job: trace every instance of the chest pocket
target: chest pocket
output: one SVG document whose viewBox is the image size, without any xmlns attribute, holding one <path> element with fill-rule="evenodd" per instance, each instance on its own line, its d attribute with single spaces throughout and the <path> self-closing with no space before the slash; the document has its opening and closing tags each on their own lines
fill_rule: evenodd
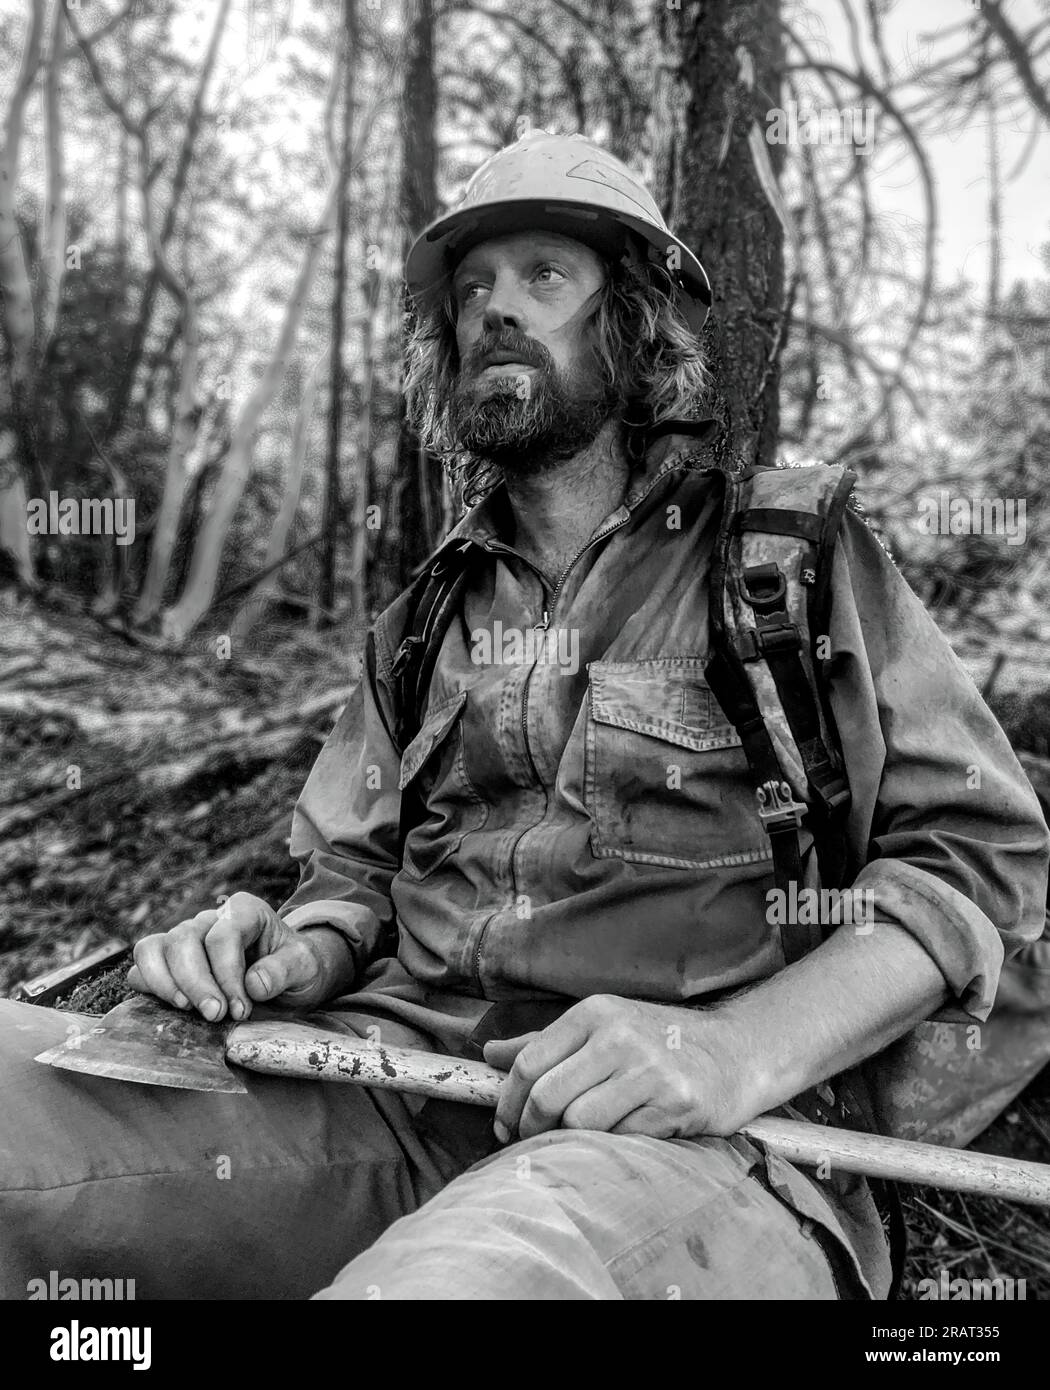
<svg viewBox="0 0 1050 1390">
<path fill-rule="evenodd" d="M 586 730 L 585 801 L 593 826 L 590 844 L 595 855 L 670 867 L 701 868 L 753 863 L 770 858 L 768 843 L 754 809 L 745 756 L 738 738 L 703 679 L 703 661 L 698 658 L 670 658 L 631 662 L 592 662 L 589 666 L 589 711 Z"/>
<path fill-rule="evenodd" d="M 468 699 L 466 691 L 459 691 L 429 710 L 418 733 L 403 751 L 398 784 L 402 794 L 418 794 L 425 809 L 422 821 L 411 830 L 406 838 L 403 854 L 403 868 L 411 877 L 426 878 L 459 849 L 466 835 L 482 826 L 488 817 L 488 806 L 469 780 L 464 765 L 464 710 Z"/>
</svg>

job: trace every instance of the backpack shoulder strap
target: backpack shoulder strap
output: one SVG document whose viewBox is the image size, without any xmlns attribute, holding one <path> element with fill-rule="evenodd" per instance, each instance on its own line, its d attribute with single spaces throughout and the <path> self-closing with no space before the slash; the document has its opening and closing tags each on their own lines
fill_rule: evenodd
<svg viewBox="0 0 1050 1390">
<path fill-rule="evenodd" d="M 822 885 L 839 888 L 853 876 L 847 861 L 845 825 L 851 797 L 823 674 L 830 652 L 826 649 L 834 546 L 856 479 L 850 469 L 819 465 L 795 469 L 754 469 L 736 477 L 728 476 L 710 595 L 710 657 L 705 670 L 710 687 L 739 734 L 754 782 L 759 816 L 770 837 L 776 885 L 785 890 L 802 879 L 800 832 L 804 824 L 813 835 Z M 862 1069 L 852 1069 L 796 1098 L 800 1113 L 819 1123 L 859 1124 L 879 1133 Z M 908 1236 L 897 1192 L 892 1183 L 877 1185 L 890 1227 L 893 1280 L 890 1298 L 898 1296 Z M 781 928 L 786 963 L 799 959 L 824 939 L 819 922 L 810 927 L 789 920 Z"/>
<path fill-rule="evenodd" d="M 469 541 L 459 541 L 440 549 L 410 587 L 402 638 L 392 665 L 394 712 L 394 742 L 402 754 L 421 727 L 430 682 L 440 647 L 460 599 L 467 575 L 466 557 L 474 544 Z"/>
<path fill-rule="evenodd" d="M 846 875 L 845 820 L 850 804 L 850 793 L 821 672 L 829 655 L 826 645 L 832 551 L 855 476 L 846 468 L 821 465 L 797 469 L 757 468 L 726 479 L 726 494 L 711 581 L 709 684 L 741 739 L 755 786 L 758 814 L 770 838 L 777 886 L 785 890 L 802 879 L 799 833 L 804 827 L 814 837 L 822 884 L 839 887 Z M 793 924 L 784 927 L 784 953 L 789 963 L 819 944 L 819 925 Z"/>
<path fill-rule="evenodd" d="M 468 573 L 467 557 L 474 543 L 460 540 L 442 545 L 410 587 L 402 638 L 391 667 L 394 727 L 390 734 L 398 751 L 401 755 L 419 732 L 422 725 L 430 683 L 442 643 L 459 603 Z M 422 818 L 423 809 L 416 789 L 409 785 L 401 794 L 398 839 L 398 857 L 400 861 L 407 835 Z"/>
</svg>

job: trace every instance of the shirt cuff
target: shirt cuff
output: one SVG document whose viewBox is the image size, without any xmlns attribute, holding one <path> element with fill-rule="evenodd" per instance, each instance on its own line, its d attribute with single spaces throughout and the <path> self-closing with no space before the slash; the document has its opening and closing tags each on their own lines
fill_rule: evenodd
<svg viewBox="0 0 1050 1390">
<path fill-rule="evenodd" d="M 1003 942 L 992 921 L 970 899 L 934 875 L 902 859 L 873 860 L 859 872 L 852 889 L 874 892 L 874 911 L 870 920 L 889 923 L 907 931 L 922 945 L 941 969 L 953 999 L 932 1017 L 940 1022 L 985 1021 L 993 1005 L 1004 956 Z"/>
</svg>

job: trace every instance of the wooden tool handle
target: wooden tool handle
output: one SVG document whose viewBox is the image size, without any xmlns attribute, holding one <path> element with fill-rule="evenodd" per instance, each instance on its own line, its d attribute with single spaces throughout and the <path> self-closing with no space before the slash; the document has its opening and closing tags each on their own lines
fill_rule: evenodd
<svg viewBox="0 0 1050 1390">
<path fill-rule="evenodd" d="M 495 1107 L 506 1074 L 486 1064 L 403 1048 L 388 1047 L 349 1037 L 318 1032 L 313 1026 L 282 1021 L 241 1024 L 231 1030 L 227 1044 L 226 1061 L 262 1073 L 384 1087 L 476 1105 Z M 784 1159 L 806 1166 L 922 1184 L 1050 1207 L 1050 1166 L 762 1115 L 740 1131 Z"/>
<path fill-rule="evenodd" d="M 229 1033 L 226 1049 L 226 1061 L 257 1072 L 294 1077 L 383 1087 L 477 1105 L 496 1107 L 504 1074 L 486 1064 L 420 1051 L 382 1045 L 337 1034 L 319 1033 L 316 1027 L 282 1020 L 240 1024 Z"/>
<path fill-rule="evenodd" d="M 740 1130 L 786 1160 L 820 1169 L 825 1162 L 833 1170 L 920 1184 L 1050 1207 L 1050 1165 L 823 1126 L 771 1116 L 760 1116 Z"/>
</svg>

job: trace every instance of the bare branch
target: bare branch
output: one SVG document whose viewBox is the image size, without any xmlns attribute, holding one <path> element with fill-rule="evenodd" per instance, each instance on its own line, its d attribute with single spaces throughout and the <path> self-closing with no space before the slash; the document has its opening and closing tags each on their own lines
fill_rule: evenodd
<svg viewBox="0 0 1050 1390">
<path fill-rule="evenodd" d="M 95 32 L 89 35 L 85 35 L 82 42 L 93 45 L 101 41 L 117 28 L 131 13 L 137 4 L 139 0 L 127 0 L 118 12 L 101 24 Z M 62 55 L 63 61 L 67 60 L 75 56 L 81 44 L 75 43 L 65 48 Z"/>
<path fill-rule="evenodd" d="M 497 22 L 508 24 L 522 33 L 551 57 L 561 72 L 566 88 L 574 107 L 577 123 L 581 131 L 586 130 L 588 122 L 586 106 L 575 75 L 559 50 L 532 26 L 510 12 L 495 10 L 474 4 L 472 0 L 460 0 L 448 8 L 485 16 Z"/>
<path fill-rule="evenodd" d="M 985 0 L 979 11 L 991 30 L 1000 41 L 1021 81 L 1025 91 L 1033 104 L 1046 120 L 1050 122 L 1050 95 L 1034 72 L 1025 42 L 1012 27 L 1002 12 L 999 0 Z"/>
<path fill-rule="evenodd" d="M 910 322 L 895 371 L 885 384 L 880 404 L 841 448 L 836 458 L 853 448 L 857 441 L 870 433 L 872 427 L 887 410 L 892 391 L 903 382 L 903 374 L 925 322 L 935 279 L 937 222 L 937 208 L 934 181 L 927 156 L 910 122 L 887 92 L 878 87 L 865 72 L 852 72 L 838 64 L 814 58 L 789 25 L 782 21 L 782 28 L 803 57 L 804 62 L 785 65 L 785 71 L 811 71 L 837 77 L 856 87 L 881 106 L 898 127 L 910 149 L 920 174 L 926 209 L 924 245 L 924 265 L 917 305 Z"/>
</svg>

